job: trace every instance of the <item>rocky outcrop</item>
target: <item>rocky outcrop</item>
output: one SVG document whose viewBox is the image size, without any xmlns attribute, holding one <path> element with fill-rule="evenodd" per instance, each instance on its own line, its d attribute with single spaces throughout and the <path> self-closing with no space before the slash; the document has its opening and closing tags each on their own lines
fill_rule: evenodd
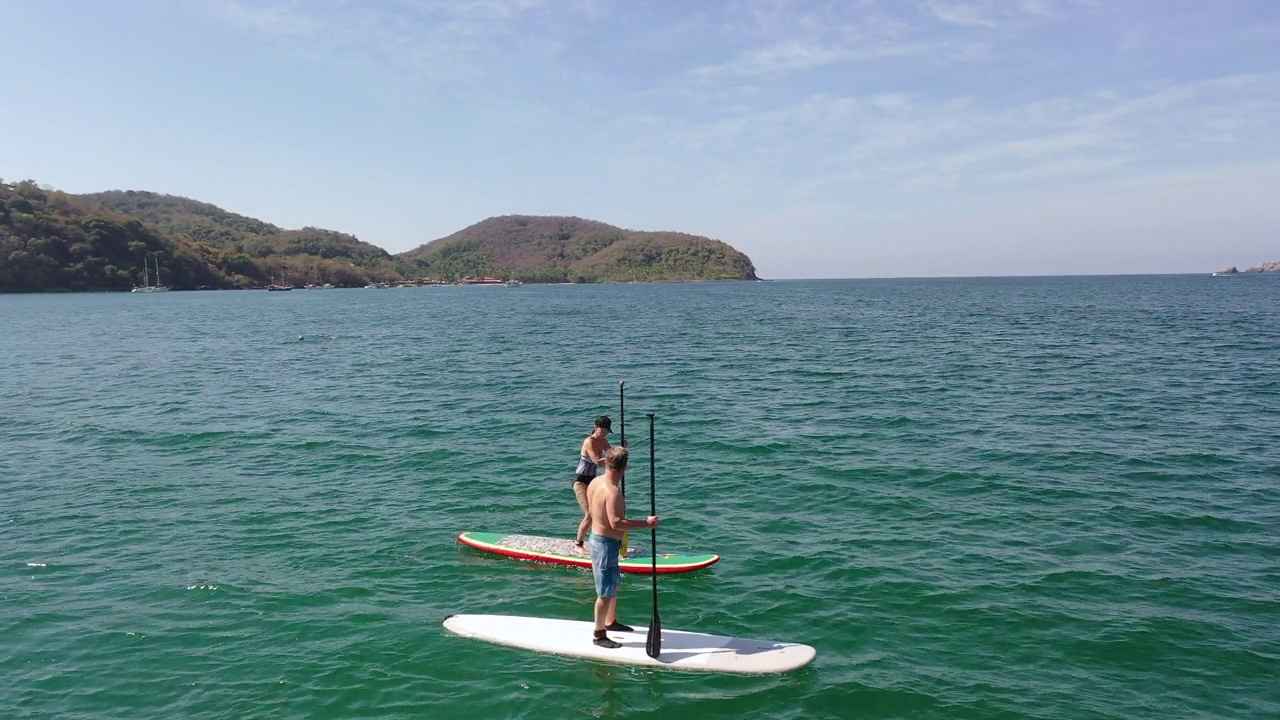
<svg viewBox="0 0 1280 720">
<path fill-rule="evenodd" d="M 1280 262 L 1269 262 L 1250 268 L 1245 272 L 1261 273 L 1280 272 Z"/>
<path fill-rule="evenodd" d="M 1235 266 L 1228 266 L 1212 274 L 1217 275 L 1224 275 L 1235 274 L 1239 272 Z"/>
</svg>

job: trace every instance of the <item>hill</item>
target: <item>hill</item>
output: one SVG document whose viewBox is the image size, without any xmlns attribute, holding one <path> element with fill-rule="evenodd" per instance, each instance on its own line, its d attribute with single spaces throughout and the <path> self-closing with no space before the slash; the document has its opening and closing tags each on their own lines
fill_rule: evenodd
<svg viewBox="0 0 1280 720">
<path fill-rule="evenodd" d="M 415 266 L 423 275 L 441 278 L 481 275 L 512 277 L 527 282 L 674 281 L 705 280 L 756 280 L 754 267 L 748 257 L 725 243 L 705 237 L 673 232 L 654 232 L 626 230 L 603 223 L 574 217 L 533 216 L 512 215 L 491 218 L 397 256 Z"/>
<path fill-rule="evenodd" d="M 0 182 L 0 292 L 124 290 L 141 283 L 144 264 L 158 264 L 162 282 L 175 289 L 261 287 L 274 280 L 295 284 L 324 283 L 351 287 L 421 276 L 452 280 L 471 275 L 517 278 L 525 282 L 664 281 L 757 279 L 750 259 L 724 242 L 676 232 L 637 232 L 574 217 L 507 216 L 492 218 L 398 256 L 348 234 L 311 227 L 291 231 L 193 199 L 142 191 L 113 191 L 75 196 L 25 181 L 11 184 Z"/>
<path fill-rule="evenodd" d="M 133 284 L 141 284 L 144 258 L 152 258 L 159 263 L 162 282 L 179 287 L 230 287 L 255 285 L 263 270 L 250 259 L 180 237 L 171 236 L 140 219 L 98 207 L 74 195 L 41 188 L 32 181 L 13 184 L 0 183 L 0 291 L 95 290 L 128 290 Z"/>
<path fill-rule="evenodd" d="M 338 286 L 361 287 L 371 282 L 403 279 L 396 262 L 386 251 L 346 234 L 315 228 L 288 230 L 190 199 L 147 192 L 123 191 L 75 195 L 41 187 L 31 180 L 13 184 L 0 183 L 0 292 L 22 292 L 60 290 L 126 290 L 141 282 L 144 263 L 158 262 L 163 283 L 177 289 L 212 288 L 222 289 L 261 287 L 275 279 L 297 284 L 328 282 Z"/>
<path fill-rule="evenodd" d="M 294 283 L 321 282 L 350 285 L 364 285 L 370 280 L 384 281 L 402 279 L 402 274 L 390 254 L 383 249 L 348 234 L 312 227 L 295 230 L 286 230 L 269 223 L 227 211 L 214 205 L 183 197 L 140 191 L 110 191 L 79 196 L 93 205 L 141 218 L 154 224 L 163 231 L 214 247 L 261 260 L 275 269 L 270 274 Z M 355 272 L 349 271 L 352 265 L 359 269 Z"/>
</svg>

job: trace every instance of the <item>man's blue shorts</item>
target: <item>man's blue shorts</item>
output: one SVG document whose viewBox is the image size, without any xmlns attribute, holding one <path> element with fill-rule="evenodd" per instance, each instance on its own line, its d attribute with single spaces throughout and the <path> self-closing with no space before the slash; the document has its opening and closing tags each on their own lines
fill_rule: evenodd
<svg viewBox="0 0 1280 720">
<path fill-rule="evenodd" d="M 601 598 L 611 598 L 616 597 L 620 581 L 619 557 L 621 549 L 621 540 L 606 537 L 591 533 L 587 542 L 592 560 L 592 568 L 597 596 Z"/>
</svg>

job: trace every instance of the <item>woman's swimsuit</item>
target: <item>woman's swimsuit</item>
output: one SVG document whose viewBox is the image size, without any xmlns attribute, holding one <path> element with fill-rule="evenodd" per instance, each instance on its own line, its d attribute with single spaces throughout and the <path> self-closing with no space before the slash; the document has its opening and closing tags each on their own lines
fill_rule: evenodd
<svg viewBox="0 0 1280 720">
<path fill-rule="evenodd" d="M 576 482 L 581 482 L 588 485 L 594 478 L 597 472 L 597 465 L 585 454 L 580 457 L 580 461 L 576 470 Z"/>
</svg>

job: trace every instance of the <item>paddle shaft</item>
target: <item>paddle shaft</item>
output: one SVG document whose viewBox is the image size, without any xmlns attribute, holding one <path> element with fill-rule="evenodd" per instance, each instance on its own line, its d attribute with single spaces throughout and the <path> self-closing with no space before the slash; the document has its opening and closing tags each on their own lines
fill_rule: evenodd
<svg viewBox="0 0 1280 720">
<path fill-rule="evenodd" d="M 652 598 L 653 611 L 646 641 L 646 653 L 651 657 L 657 659 L 661 652 L 661 626 L 659 613 L 656 560 L 656 526 L 651 531 L 651 556 Z M 655 417 L 653 413 L 649 413 L 650 457 L 650 495 L 651 515 L 656 515 L 656 465 L 654 449 L 655 443 Z"/>
<path fill-rule="evenodd" d="M 625 425 L 625 380 L 621 380 L 619 384 L 620 407 L 619 411 L 620 417 L 620 444 L 624 447 L 626 446 Z M 620 482 L 620 491 L 625 498 L 625 473 Z"/>
<path fill-rule="evenodd" d="M 625 380 L 619 381 L 620 405 L 620 444 L 624 447 L 626 446 L 625 425 Z M 621 545 L 621 556 L 625 557 L 629 549 L 629 534 L 624 530 Z M 620 486 L 619 490 L 625 500 L 625 472 L 620 481 Z"/>
</svg>

